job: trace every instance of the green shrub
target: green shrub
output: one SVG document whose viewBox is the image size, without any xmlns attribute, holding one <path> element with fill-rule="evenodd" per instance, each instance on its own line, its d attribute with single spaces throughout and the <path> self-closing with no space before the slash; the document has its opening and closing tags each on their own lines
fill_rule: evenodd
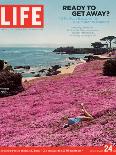
<svg viewBox="0 0 116 155">
<path fill-rule="evenodd" d="M 103 70 L 103 74 L 106 76 L 116 76 L 116 59 L 110 59 L 112 60 L 108 60 L 104 63 Z"/>
<path fill-rule="evenodd" d="M 4 60 L 0 60 L 0 71 L 3 70 L 4 66 Z"/>
<path fill-rule="evenodd" d="M 22 91 L 23 90 L 22 81 L 22 75 L 18 73 L 15 73 L 11 72 L 13 73 L 6 71 L 1 71 L 0 74 L 0 96 L 2 97 L 12 95 L 18 94 L 17 93 Z"/>
<path fill-rule="evenodd" d="M 11 65 L 9 65 L 5 67 L 4 70 L 7 71 L 13 71 L 13 69 Z"/>
</svg>

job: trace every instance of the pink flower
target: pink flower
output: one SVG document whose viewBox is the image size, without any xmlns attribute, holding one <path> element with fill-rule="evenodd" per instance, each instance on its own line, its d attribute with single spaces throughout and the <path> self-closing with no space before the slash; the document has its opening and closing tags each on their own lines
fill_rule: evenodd
<svg viewBox="0 0 116 155">
<path fill-rule="evenodd" d="M 76 67 L 75 72 L 71 75 L 67 75 L 52 77 L 41 80 L 37 80 L 32 84 L 28 86 L 28 83 L 25 87 L 25 91 L 15 96 L 8 97 L 0 99 L 0 108 L 1 112 L 0 117 L 0 133 L 1 137 L 0 142 L 0 146 L 79 146 L 84 145 L 88 146 L 99 145 L 103 145 L 109 143 L 115 144 L 115 132 L 114 132 L 116 121 L 116 114 L 115 110 L 116 106 L 116 81 L 115 77 L 106 77 L 102 75 L 103 61 L 95 61 L 86 63 Z M 88 111 L 95 115 L 99 116 L 92 122 L 83 122 L 82 125 L 77 125 L 72 128 L 64 129 L 63 126 L 63 122 L 62 118 L 65 116 L 74 117 L 81 114 L 80 103 L 84 103 L 84 104 Z"/>
</svg>

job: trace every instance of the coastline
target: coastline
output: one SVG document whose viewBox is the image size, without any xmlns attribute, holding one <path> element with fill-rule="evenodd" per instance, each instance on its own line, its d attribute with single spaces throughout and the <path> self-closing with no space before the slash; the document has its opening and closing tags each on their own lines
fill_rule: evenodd
<svg viewBox="0 0 116 155">
<path fill-rule="evenodd" d="M 84 61 L 79 62 L 81 63 L 76 63 L 72 65 L 66 67 L 62 67 L 59 69 L 57 70 L 61 72 L 57 75 L 59 75 L 72 74 L 77 66 L 81 65 L 82 64 L 86 62 Z M 49 76 L 45 76 L 43 77 L 23 77 L 22 80 L 23 83 L 35 80 L 35 79 L 38 80 L 36 79 L 41 79 Z M 52 76 L 54 76 L 53 74 Z M 56 74 L 55 76 L 57 76 Z"/>
</svg>

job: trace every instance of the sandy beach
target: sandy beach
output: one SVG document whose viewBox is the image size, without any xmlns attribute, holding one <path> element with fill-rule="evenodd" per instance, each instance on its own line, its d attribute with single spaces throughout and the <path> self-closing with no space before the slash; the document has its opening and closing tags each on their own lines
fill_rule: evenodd
<svg viewBox="0 0 116 155">
<path fill-rule="evenodd" d="M 23 77 L 22 80 L 22 82 L 27 82 L 35 79 L 39 79 L 41 77 Z"/>
<path fill-rule="evenodd" d="M 60 74 L 59 72 L 59 75 L 68 74 L 72 74 L 75 68 L 80 65 L 84 63 L 85 63 L 85 61 L 81 61 L 83 62 L 77 64 L 77 63 L 74 64 L 67 67 L 62 67 L 59 69 L 57 70 L 61 72 Z M 27 82 L 33 80 L 43 78 L 41 77 L 23 77 L 22 80 L 22 82 Z"/>
<path fill-rule="evenodd" d="M 57 70 L 61 72 L 61 73 L 58 74 L 68 74 L 73 73 L 74 70 L 77 65 L 78 65 L 80 64 L 75 64 L 67 67 L 63 67 Z"/>
</svg>

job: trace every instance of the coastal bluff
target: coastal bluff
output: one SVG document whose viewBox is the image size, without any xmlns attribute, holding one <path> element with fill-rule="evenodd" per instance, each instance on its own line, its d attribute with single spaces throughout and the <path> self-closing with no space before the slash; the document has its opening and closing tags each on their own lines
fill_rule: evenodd
<svg viewBox="0 0 116 155">
<path fill-rule="evenodd" d="M 98 50 L 97 50 L 93 48 L 81 48 L 67 47 L 58 47 L 60 48 L 56 48 L 53 52 L 54 52 L 58 54 L 90 54 L 88 53 L 97 54 L 103 54 L 107 52 L 107 49 L 105 48 L 101 48 Z"/>
</svg>

